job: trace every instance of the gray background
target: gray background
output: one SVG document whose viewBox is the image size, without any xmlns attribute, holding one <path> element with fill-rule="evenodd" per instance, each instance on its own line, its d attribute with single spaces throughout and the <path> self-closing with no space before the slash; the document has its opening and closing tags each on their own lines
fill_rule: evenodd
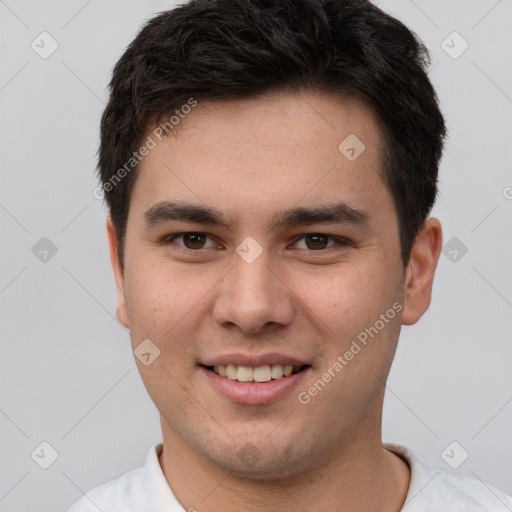
<svg viewBox="0 0 512 512">
<path fill-rule="evenodd" d="M 0 0 L 0 148 L 1 152 L 0 225 L 1 232 L 0 301 L 1 322 L 0 395 L 0 511 L 62 511 L 89 489 L 143 464 L 149 446 L 160 440 L 159 417 L 140 380 L 130 347 L 128 331 L 115 320 L 116 294 L 108 256 L 103 204 L 93 197 L 99 119 L 104 105 L 111 68 L 146 18 L 174 4 L 169 1 Z M 432 54 L 431 78 L 436 88 L 451 132 L 440 173 L 440 197 L 433 213 L 443 221 L 445 244 L 455 237 L 440 258 L 432 306 L 418 325 L 404 328 L 385 397 L 383 440 L 408 445 L 422 462 L 450 469 L 445 460 L 460 462 L 465 449 L 470 456 L 457 470 L 512 493 L 512 393 L 511 370 L 512 340 L 512 174 L 511 170 L 512 70 L 512 1 L 384 0 L 378 5 L 406 23 L 424 40 Z M 42 469 L 30 455 L 45 440 L 58 452 L 58 459 L 47 469 Z M 30 47 L 34 39 L 40 52 L 51 49 L 51 40 L 38 35 L 45 30 L 60 46 L 45 60 Z M 53 256 L 47 241 L 38 242 L 45 236 L 58 248 Z M 448 448 L 449 459 L 441 455 L 454 440 L 459 444 Z M 459 56 L 466 40 L 470 47 Z"/>
</svg>

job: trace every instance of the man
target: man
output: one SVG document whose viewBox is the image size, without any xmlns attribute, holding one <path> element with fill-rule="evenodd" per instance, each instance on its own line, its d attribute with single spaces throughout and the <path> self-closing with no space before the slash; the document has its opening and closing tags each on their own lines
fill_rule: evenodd
<svg viewBox="0 0 512 512">
<path fill-rule="evenodd" d="M 99 171 L 109 210 L 107 228 L 118 295 L 117 319 L 129 329 L 134 354 L 145 385 L 160 413 L 163 443 L 150 448 L 146 465 L 87 493 L 70 511 L 309 511 L 365 512 L 498 511 L 512 510 L 511 497 L 474 479 L 422 466 L 407 447 L 381 443 L 381 420 L 385 385 L 402 326 L 416 323 L 429 307 L 434 274 L 442 246 L 441 222 L 428 216 L 434 202 L 445 128 L 434 91 L 426 75 L 427 51 L 405 26 L 365 0 L 195 0 L 149 20 L 118 62 L 111 83 L 111 96 L 102 119 Z"/>
</svg>

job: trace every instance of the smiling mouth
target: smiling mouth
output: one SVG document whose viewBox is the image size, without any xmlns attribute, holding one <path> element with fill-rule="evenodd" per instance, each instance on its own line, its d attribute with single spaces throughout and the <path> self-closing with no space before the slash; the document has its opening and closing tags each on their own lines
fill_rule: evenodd
<svg viewBox="0 0 512 512">
<path fill-rule="evenodd" d="M 276 364 L 268 365 L 264 365 L 256 368 L 245 366 L 239 366 L 232 364 L 227 365 L 209 366 L 201 365 L 206 369 L 224 378 L 229 380 L 247 383 L 264 383 L 285 378 L 298 373 L 307 369 L 310 365 L 297 366 Z"/>
</svg>

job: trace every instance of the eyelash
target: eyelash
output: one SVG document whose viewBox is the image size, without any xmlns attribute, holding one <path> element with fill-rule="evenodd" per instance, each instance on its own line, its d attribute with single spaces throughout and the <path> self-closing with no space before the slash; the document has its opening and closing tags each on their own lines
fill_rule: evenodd
<svg viewBox="0 0 512 512">
<path fill-rule="evenodd" d="M 302 235 L 296 239 L 293 245 L 309 236 L 316 236 L 326 238 L 335 242 L 340 247 L 351 245 L 348 240 L 341 237 L 314 232 L 315 233 L 307 233 Z M 177 239 L 182 238 L 186 235 L 203 235 L 211 239 L 210 236 L 203 232 L 182 232 L 168 235 L 161 240 L 161 245 L 165 246 L 169 246 Z M 335 245 L 320 249 L 304 249 L 310 252 L 325 252 L 336 248 Z M 191 249 L 180 245 L 177 246 L 186 251 L 198 252 L 209 249 L 207 248 Z"/>
</svg>

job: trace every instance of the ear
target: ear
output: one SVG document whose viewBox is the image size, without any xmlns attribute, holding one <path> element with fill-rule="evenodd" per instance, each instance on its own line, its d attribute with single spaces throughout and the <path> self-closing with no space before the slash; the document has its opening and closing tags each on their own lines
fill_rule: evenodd
<svg viewBox="0 0 512 512">
<path fill-rule="evenodd" d="M 411 325 L 416 323 L 426 311 L 430 305 L 431 299 L 433 281 L 435 272 L 442 248 L 442 229 L 441 224 L 438 219 L 431 217 L 425 223 L 424 227 L 418 234 L 411 251 L 410 261 L 406 270 L 404 294 L 404 307 L 402 315 L 402 323 L 405 325 Z"/>
<path fill-rule="evenodd" d="M 119 254 L 115 229 L 113 225 L 111 217 L 107 215 L 106 227 L 109 245 L 110 255 L 111 262 L 116 284 L 118 304 L 116 314 L 119 322 L 127 328 L 129 328 L 128 318 L 124 293 L 124 270 L 122 266 Z"/>
</svg>

